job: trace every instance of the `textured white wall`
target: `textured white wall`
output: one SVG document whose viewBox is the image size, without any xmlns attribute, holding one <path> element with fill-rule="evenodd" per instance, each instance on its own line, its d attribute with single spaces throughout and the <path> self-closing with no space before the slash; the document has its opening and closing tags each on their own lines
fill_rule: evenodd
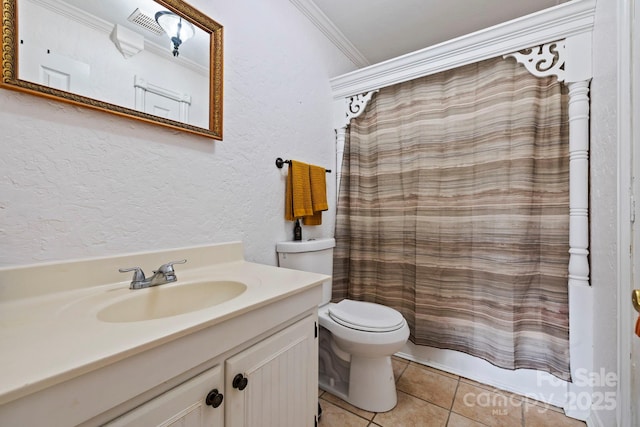
<svg viewBox="0 0 640 427">
<path fill-rule="evenodd" d="M 285 170 L 275 168 L 275 157 L 293 158 L 335 169 L 329 77 L 353 70 L 353 65 L 287 0 L 189 0 L 192 5 L 224 25 L 225 60 L 224 141 L 219 142 L 91 110 L 7 90 L 0 90 L 0 266 L 144 251 L 234 240 L 244 241 L 247 260 L 276 264 L 275 242 L 292 237 L 292 224 L 283 219 Z M 304 227 L 305 238 L 333 235 L 335 186 L 329 185 L 330 211 L 321 227 Z M 330 183 L 336 174 L 328 175 Z"/>
<path fill-rule="evenodd" d="M 617 271 L 618 243 L 616 239 L 617 231 L 617 137 L 617 39 L 616 0 L 598 0 L 596 8 L 596 18 L 593 41 L 594 45 L 594 74 L 591 86 L 591 132 L 590 165 L 591 283 L 593 288 L 595 304 L 593 308 L 594 328 L 594 372 L 599 373 L 601 369 L 608 373 L 617 373 L 617 306 L 616 297 L 618 284 Z M 615 408 L 611 410 L 596 409 L 595 415 L 603 426 L 612 426 L 617 425 Z M 597 393 L 616 392 L 616 387 L 602 386 L 594 389 Z"/>
</svg>

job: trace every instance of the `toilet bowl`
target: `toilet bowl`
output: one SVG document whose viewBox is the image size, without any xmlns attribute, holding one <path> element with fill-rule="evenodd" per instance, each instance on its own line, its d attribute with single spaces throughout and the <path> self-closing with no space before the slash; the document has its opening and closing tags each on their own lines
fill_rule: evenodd
<svg viewBox="0 0 640 427">
<path fill-rule="evenodd" d="M 409 330 L 406 321 L 398 311 L 382 305 L 365 302 L 347 300 L 343 300 L 338 303 L 330 303 L 319 307 L 319 314 L 320 324 L 331 332 L 340 348 L 347 353 L 367 357 L 387 356 L 400 350 L 408 339 Z"/>
<path fill-rule="evenodd" d="M 409 338 L 409 327 L 400 313 L 383 305 L 347 300 L 343 300 L 338 303 L 330 303 L 319 307 L 319 325 L 329 331 L 334 345 L 333 350 L 336 355 L 348 354 L 350 365 L 347 393 L 334 389 L 327 385 L 327 381 L 320 381 L 321 388 L 339 395 L 352 405 L 371 412 L 387 412 L 397 405 L 397 396 L 391 360 L 391 355 L 400 350 Z M 347 305 L 350 310 L 361 308 L 358 304 L 362 304 L 371 315 L 380 314 L 371 324 L 376 324 L 377 331 L 359 329 L 371 327 L 362 322 L 358 325 L 347 325 L 333 313 L 337 308 L 341 316 L 349 312 L 338 306 Z M 382 321 L 390 312 L 394 312 L 385 328 Z M 335 351 L 335 347 L 342 351 Z M 397 321 L 398 315 L 401 321 Z"/>
<path fill-rule="evenodd" d="M 396 310 L 379 304 L 345 299 L 336 303 L 331 303 L 331 280 L 327 280 L 323 285 L 323 298 L 318 310 L 320 329 L 320 371 L 319 382 L 320 388 L 330 392 L 357 407 L 372 412 L 385 412 L 391 410 L 397 404 L 397 396 L 391 360 L 391 355 L 400 350 L 409 338 L 409 327 L 403 316 Z M 280 267 L 316 272 L 331 275 L 332 271 L 334 239 L 320 239 L 310 241 L 282 242 L 277 245 L 279 263 Z"/>
</svg>

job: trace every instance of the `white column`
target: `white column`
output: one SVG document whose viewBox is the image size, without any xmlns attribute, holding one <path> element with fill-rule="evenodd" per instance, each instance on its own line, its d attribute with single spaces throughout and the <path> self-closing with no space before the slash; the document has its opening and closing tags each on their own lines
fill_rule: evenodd
<svg viewBox="0 0 640 427">
<path fill-rule="evenodd" d="M 347 125 L 336 129 L 336 193 L 336 207 L 339 197 L 340 185 L 341 181 L 342 169 L 342 162 L 344 153 L 344 149 L 346 137 L 346 133 Z"/>
<path fill-rule="evenodd" d="M 589 171 L 589 81 L 583 81 L 567 83 L 569 90 L 569 115 L 570 127 L 569 136 L 570 174 L 570 204 L 569 208 L 570 222 L 569 250 L 570 254 L 569 269 L 569 284 L 589 286 L 589 265 L 588 261 L 589 233 L 588 183 Z"/>
<path fill-rule="evenodd" d="M 570 224 L 569 298 L 570 346 L 571 370 L 573 382 L 569 383 L 565 414 L 585 421 L 590 415 L 590 407 L 594 390 L 587 378 L 594 373 L 599 374 L 599 369 L 594 366 L 593 353 L 593 311 L 594 303 L 593 290 L 590 285 L 589 250 L 589 118 L 589 83 L 592 76 L 591 34 L 587 33 L 571 36 L 566 39 L 565 83 L 569 89 L 570 151 Z"/>
<path fill-rule="evenodd" d="M 589 263 L 588 259 L 589 237 L 589 193 L 588 189 L 589 173 L 589 80 L 566 83 L 569 89 L 569 118 L 570 194 L 569 213 L 570 217 L 569 250 L 570 256 L 568 272 L 570 348 L 571 371 L 573 382 L 569 384 L 565 413 L 570 416 L 584 420 L 589 417 L 593 388 L 586 379 L 593 371 L 593 323 L 592 310 L 594 302 L 589 279 Z"/>
</svg>

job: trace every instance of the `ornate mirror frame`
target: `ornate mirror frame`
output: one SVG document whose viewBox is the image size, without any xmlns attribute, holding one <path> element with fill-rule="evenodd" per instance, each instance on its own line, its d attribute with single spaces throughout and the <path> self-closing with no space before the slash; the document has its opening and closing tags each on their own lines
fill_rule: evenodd
<svg viewBox="0 0 640 427">
<path fill-rule="evenodd" d="M 204 14 L 181 0 L 153 0 L 158 4 L 187 19 L 210 35 L 209 99 L 209 128 L 204 128 L 153 115 L 140 111 L 68 92 L 20 79 L 18 73 L 18 45 L 19 41 L 17 12 L 18 0 L 2 0 L 2 77 L 0 81 L 0 88 L 14 90 L 91 108 L 134 119 L 196 134 L 218 140 L 222 140 L 223 118 L 223 26 Z"/>
</svg>

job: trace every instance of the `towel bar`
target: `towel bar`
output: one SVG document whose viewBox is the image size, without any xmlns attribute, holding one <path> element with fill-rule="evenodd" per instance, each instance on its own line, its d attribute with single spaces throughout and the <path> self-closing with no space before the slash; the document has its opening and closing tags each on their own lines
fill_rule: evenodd
<svg viewBox="0 0 640 427">
<path fill-rule="evenodd" d="M 278 157 L 275 161 L 276 166 L 280 169 L 282 168 L 285 163 L 290 165 L 291 164 L 291 160 L 283 160 L 282 158 Z M 327 169 L 324 170 L 328 173 L 331 173 L 331 170 Z"/>
</svg>

